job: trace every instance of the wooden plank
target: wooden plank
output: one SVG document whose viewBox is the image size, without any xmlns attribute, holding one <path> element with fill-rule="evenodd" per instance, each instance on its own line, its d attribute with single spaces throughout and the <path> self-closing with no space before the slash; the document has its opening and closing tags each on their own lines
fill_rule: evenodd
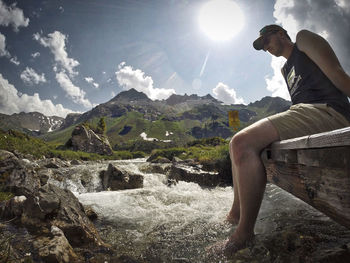
<svg viewBox="0 0 350 263">
<path fill-rule="evenodd" d="M 331 147 L 319 149 L 293 149 L 289 150 L 270 147 L 262 152 L 262 159 L 266 169 L 268 181 L 278 186 L 309 204 L 324 213 L 337 222 L 349 228 L 350 228 L 350 146 L 345 146 L 341 147 Z"/>
<path fill-rule="evenodd" d="M 271 146 L 272 149 L 291 149 L 314 148 L 322 148 L 326 147 L 345 146 L 350 146 L 350 127 L 344 128 L 328 132 L 321 133 L 290 139 L 277 142 L 273 143 Z"/>
</svg>

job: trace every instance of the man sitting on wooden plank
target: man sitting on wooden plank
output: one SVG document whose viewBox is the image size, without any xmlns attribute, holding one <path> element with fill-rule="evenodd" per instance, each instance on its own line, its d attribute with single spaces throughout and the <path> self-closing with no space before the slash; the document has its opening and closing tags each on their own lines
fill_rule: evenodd
<svg viewBox="0 0 350 263">
<path fill-rule="evenodd" d="M 215 250 L 222 251 L 228 256 L 245 247 L 254 236 L 254 228 L 266 185 L 266 173 L 259 155 L 263 149 L 273 142 L 332 130 L 350 126 L 350 106 L 347 96 L 350 96 L 350 77 L 342 68 L 333 50 L 325 39 L 318 35 L 306 30 L 302 30 L 297 34 L 295 43 L 293 43 L 285 30 L 277 25 L 268 25 L 261 29 L 259 38 L 253 42 L 254 49 L 267 51 L 276 57 L 284 56 L 287 60 L 281 71 L 286 81 L 293 105 L 286 111 L 261 120 L 237 133 L 230 142 L 230 154 L 231 158 L 234 188 L 234 201 L 231 209 L 227 217 L 228 222 L 238 225 L 233 234 L 225 244 L 216 246 Z"/>
</svg>

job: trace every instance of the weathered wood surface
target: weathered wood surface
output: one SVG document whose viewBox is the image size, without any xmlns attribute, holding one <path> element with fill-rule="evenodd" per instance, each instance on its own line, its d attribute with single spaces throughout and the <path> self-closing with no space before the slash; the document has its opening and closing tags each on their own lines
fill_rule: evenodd
<svg viewBox="0 0 350 263">
<path fill-rule="evenodd" d="M 350 127 L 345 128 L 332 131 L 316 134 L 285 140 L 272 144 L 271 147 L 273 149 L 294 149 L 317 148 L 331 147 L 342 146 L 350 146 Z"/>
<path fill-rule="evenodd" d="M 266 170 L 268 181 L 278 186 L 309 204 L 344 226 L 350 228 L 350 127 L 330 132 L 308 136 L 274 143 L 262 152 L 262 157 Z"/>
</svg>

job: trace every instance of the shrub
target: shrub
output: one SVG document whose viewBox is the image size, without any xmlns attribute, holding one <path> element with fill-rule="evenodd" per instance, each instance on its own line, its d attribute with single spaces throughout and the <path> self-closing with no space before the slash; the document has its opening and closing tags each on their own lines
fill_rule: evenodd
<svg viewBox="0 0 350 263">
<path fill-rule="evenodd" d="M 227 141 L 224 139 L 220 137 L 213 137 L 209 138 L 204 138 L 195 140 L 187 143 L 187 146 L 191 147 L 192 146 L 200 145 L 209 146 L 214 146 L 227 144 Z"/>
<path fill-rule="evenodd" d="M 0 192 L 0 202 L 6 201 L 12 199 L 10 198 L 14 197 L 14 194 L 10 192 Z"/>
<path fill-rule="evenodd" d="M 178 157 L 183 154 L 186 153 L 186 149 L 184 148 L 172 148 L 168 149 L 157 149 L 152 151 L 150 156 L 147 160 L 147 161 L 151 161 L 157 159 L 157 157 L 164 157 L 170 160 L 172 160 L 174 156 Z"/>
</svg>

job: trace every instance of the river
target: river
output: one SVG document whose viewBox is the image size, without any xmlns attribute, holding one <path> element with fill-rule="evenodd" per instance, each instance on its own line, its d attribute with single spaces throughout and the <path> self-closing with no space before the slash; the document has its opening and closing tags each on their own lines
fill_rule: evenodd
<svg viewBox="0 0 350 263">
<path fill-rule="evenodd" d="M 98 219 L 95 224 L 104 240 L 115 248 L 122 255 L 126 255 L 143 262 L 224 262 L 228 260 L 207 255 L 206 248 L 218 241 L 225 240 L 235 229 L 223 222 L 232 204 L 233 198 L 233 187 L 203 188 L 194 183 L 180 182 L 175 185 L 167 186 L 167 179 L 165 174 L 153 173 L 145 173 L 140 167 L 147 165 L 144 159 L 137 159 L 128 161 L 112 161 L 116 166 L 144 175 L 144 187 L 140 189 L 113 191 L 101 191 L 101 181 L 99 177 L 99 171 L 107 169 L 108 163 L 99 163 L 61 168 L 61 173 L 65 175 L 65 180 L 51 182 L 73 192 L 84 206 L 91 206 L 98 215 Z M 323 254 L 328 248 L 333 254 L 350 242 L 350 231 L 339 225 L 303 202 L 277 187 L 268 184 L 255 229 L 257 236 L 255 245 L 251 248 L 239 253 L 235 259 L 227 262 L 274 262 L 318 262 L 313 260 L 318 257 L 324 258 Z"/>
</svg>

